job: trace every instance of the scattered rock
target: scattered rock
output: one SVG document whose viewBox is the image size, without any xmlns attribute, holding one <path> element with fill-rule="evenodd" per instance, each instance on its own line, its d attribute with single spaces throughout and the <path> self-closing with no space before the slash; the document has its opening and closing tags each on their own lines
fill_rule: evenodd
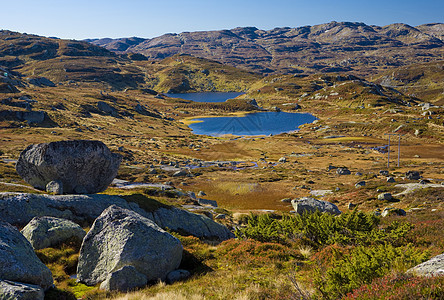
<svg viewBox="0 0 444 300">
<path fill-rule="evenodd" d="M 207 195 L 206 194 L 206 193 L 202 191 L 199 191 L 198 194 L 199 197 Z"/>
<path fill-rule="evenodd" d="M 388 177 L 387 177 L 386 181 L 390 183 L 392 183 L 396 182 L 394 178 L 395 177 L 390 176 Z"/>
<path fill-rule="evenodd" d="M 143 287 L 147 284 L 147 277 L 143 274 L 137 271 L 137 269 L 133 266 L 124 266 L 118 270 L 109 274 L 108 275 L 105 280 L 101 284 L 99 288 L 108 291 L 118 291 L 125 292 L 137 289 Z"/>
<path fill-rule="evenodd" d="M 418 265 L 408 270 L 407 273 L 410 273 L 419 276 L 440 276 L 444 275 L 444 253 L 439 255 L 438 255 L 429 260 Z"/>
<path fill-rule="evenodd" d="M 213 218 L 219 220 L 226 219 L 227 215 L 226 217 L 226 214 L 218 214 Z"/>
<path fill-rule="evenodd" d="M 379 173 L 380 175 L 387 176 L 389 175 L 389 171 L 385 170 L 380 170 Z"/>
<path fill-rule="evenodd" d="M 15 225 L 24 226 L 35 217 L 41 217 L 48 216 L 67 219 L 77 222 L 90 224 L 109 206 L 115 204 L 121 207 L 131 209 L 130 205 L 123 199 L 117 196 L 99 194 L 85 195 L 46 195 L 27 193 L 0 193 L 0 219 Z"/>
<path fill-rule="evenodd" d="M 53 82 L 48 79 L 44 77 L 39 77 L 35 78 L 29 78 L 28 81 L 31 84 L 40 87 L 45 86 L 50 87 L 54 87 L 56 86 Z"/>
<path fill-rule="evenodd" d="M 114 117 L 118 117 L 119 115 L 118 110 L 113 107 L 107 103 L 102 101 L 98 101 L 97 104 L 97 108 L 101 111 Z"/>
<path fill-rule="evenodd" d="M 185 169 L 181 169 L 183 170 L 180 170 L 176 172 L 171 176 L 175 177 L 181 177 L 186 176 L 190 173 Z"/>
<path fill-rule="evenodd" d="M 189 271 L 181 269 L 180 269 L 172 271 L 168 274 L 166 279 L 166 283 L 171 284 L 180 281 L 182 281 L 190 277 L 191 275 L 191 273 Z"/>
<path fill-rule="evenodd" d="M 392 194 L 390 193 L 382 193 L 378 195 L 378 200 L 385 200 L 389 201 L 393 199 Z"/>
<path fill-rule="evenodd" d="M 388 207 L 389 208 L 385 208 L 381 214 L 382 217 L 384 217 L 392 215 L 405 216 L 406 214 L 406 212 L 402 209 L 398 208 Z"/>
<path fill-rule="evenodd" d="M 53 180 L 48 183 L 45 188 L 46 192 L 51 193 L 57 195 L 62 195 L 63 193 L 63 184 L 61 181 L 57 180 Z"/>
<path fill-rule="evenodd" d="M 206 199 L 198 198 L 198 202 L 200 205 L 211 206 L 216 208 L 217 207 L 218 207 L 217 201 L 211 200 Z"/>
<path fill-rule="evenodd" d="M 69 220 L 51 217 L 35 217 L 23 228 L 21 232 L 30 243 L 34 249 L 40 249 L 57 246 L 63 243 L 71 243 L 75 246 L 80 246 L 86 233 L 79 225 Z"/>
<path fill-rule="evenodd" d="M 44 291 L 40 286 L 36 285 L 22 283 L 5 280 L 0 280 L 0 299 L 5 300 L 44 300 Z"/>
<path fill-rule="evenodd" d="M 355 175 L 357 176 L 361 176 L 364 175 L 360 172 L 356 172 Z"/>
<path fill-rule="evenodd" d="M 364 181 L 360 181 L 356 183 L 355 186 L 357 188 L 362 187 L 366 185 L 366 182 Z"/>
<path fill-rule="evenodd" d="M 285 157 L 281 157 L 278 161 L 278 162 L 283 163 L 287 162 L 287 158 Z"/>
<path fill-rule="evenodd" d="M 351 210 L 355 209 L 357 206 L 357 205 L 351 202 L 349 202 L 348 205 L 348 209 Z"/>
<path fill-rule="evenodd" d="M 58 181 L 62 183 L 64 193 L 71 194 L 88 194 L 97 193 L 105 190 L 112 181 L 116 175 L 122 158 L 121 155 L 110 152 L 106 145 L 99 141 L 79 140 L 63 141 L 30 145 L 21 153 L 15 169 L 23 179 L 36 188 L 41 190 L 45 190 L 48 183 L 52 181 Z"/>
<path fill-rule="evenodd" d="M 109 275 L 125 266 L 132 266 L 139 272 L 145 275 L 148 281 L 160 279 L 164 281 L 168 273 L 176 269 L 181 261 L 183 248 L 179 240 L 160 228 L 152 221 L 132 211 L 113 205 L 104 211 L 95 221 L 91 229 L 85 237 L 81 248 L 77 270 L 78 280 L 88 285 L 94 285 L 105 280 Z"/>
<path fill-rule="evenodd" d="M 291 203 L 291 198 L 285 198 L 283 199 L 279 200 L 284 203 Z"/>
<path fill-rule="evenodd" d="M 350 175 L 351 173 L 349 169 L 345 168 L 337 168 L 336 173 L 339 175 Z"/>
<path fill-rule="evenodd" d="M 0 219 L 6 221 L 15 225 L 24 226 L 34 217 L 50 216 L 68 219 L 80 223 L 91 224 L 105 209 L 114 204 L 120 207 L 132 210 L 152 220 L 161 227 L 165 229 L 168 228 L 175 231 L 182 232 L 201 238 L 225 240 L 235 237 L 227 227 L 201 215 L 192 213 L 175 207 L 161 207 L 154 211 L 150 212 L 144 211 L 135 203 L 129 203 L 117 196 L 100 194 L 86 195 L 44 195 L 25 193 L 0 193 Z"/>
<path fill-rule="evenodd" d="M 305 212 L 314 212 L 317 210 L 321 212 L 325 212 L 336 215 L 341 214 L 341 212 L 335 204 L 325 201 L 318 200 L 314 198 L 306 197 L 302 198 L 295 199 L 291 201 L 292 205 L 294 208 L 296 213 L 301 214 Z"/>
<path fill-rule="evenodd" d="M 407 171 L 405 175 L 407 179 L 412 180 L 419 180 L 420 178 L 421 177 L 419 172 L 417 171 Z"/>
<path fill-rule="evenodd" d="M 53 280 L 51 272 L 37 257 L 31 245 L 25 237 L 13 226 L 5 222 L 0 220 L 0 278 L 3 280 L 7 280 L 24 283 L 27 283 L 40 286 L 45 290 L 53 286 Z"/>
</svg>

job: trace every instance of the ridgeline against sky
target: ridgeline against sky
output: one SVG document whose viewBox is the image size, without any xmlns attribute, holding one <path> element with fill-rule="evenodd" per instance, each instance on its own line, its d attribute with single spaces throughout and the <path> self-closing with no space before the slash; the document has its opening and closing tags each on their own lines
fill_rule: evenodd
<svg viewBox="0 0 444 300">
<path fill-rule="evenodd" d="M 215 30 L 252 26 L 266 30 L 278 27 L 296 27 L 326 23 L 332 21 L 356 21 L 381 26 L 396 23 L 406 23 L 413 26 L 427 23 L 444 22 L 444 2 L 435 0 L 413 1 L 415 0 L 373 1 L 329 1 L 325 0 L 311 1 L 277 0 L 272 2 L 260 0 L 247 0 L 243 1 L 227 0 L 222 2 L 198 0 L 184 1 L 175 0 L 167 1 L 151 1 L 135 0 L 126 2 L 114 0 L 102 1 L 62 1 L 46 0 L 38 1 L 24 0 L 2 2 L 2 19 L 0 25 L 2 29 L 70 39 L 102 38 L 107 37 L 112 38 L 138 36 L 148 38 L 158 36 L 168 32 L 177 33 L 186 31 Z"/>
</svg>

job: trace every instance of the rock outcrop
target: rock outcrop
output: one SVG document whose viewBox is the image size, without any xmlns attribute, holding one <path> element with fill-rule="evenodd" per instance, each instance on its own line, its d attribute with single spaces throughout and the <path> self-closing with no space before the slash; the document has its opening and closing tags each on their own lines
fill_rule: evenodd
<svg viewBox="0 0 444 300">
<path fill-rule="evenodd" d="M 31 284 L 40 286 L 45 290 L 53 286 L 53 279 L 50 271 L 37 257 L 31 245 L 21 233 L 13 226 L 3 221 L 0 221 L 0 278 L 3 280 L 8 280 L 16 282 Z"/>
<path fill-rule="evenodd" d="M 88 285 L 94 285 L 105 280 L 109 275 L 125 266 L 132 266 L 140 273 L 145 275 L 148 281 L 160 279 L 164 280 L 168 273 L 179 267 L 182 257 L 183 248 L 179 240 L 163 230 L 152 221 L 132 211 L 113 205 L 105 210 L 95 221 L 91 229 L 85 237 L 80 252 L 79 261 L 77 270 L 78 280 Z"/>
<path fill-rule="evenodd" d="M 139 207 L 136 203 L 129 203 L 125 200 L 117 196 L 99 194 L 89 195 L 44 195 L 25 193 L 0 193 L 0 219 L 15 225 L 24 226 L 34 217 L 39 217 L 48 216 L 67 219 L 87 225 L 92 223 L 105 209 L 112 205 L 116 205 L 123 208 L 132 210 L 153 221 L 162 228 L 168 228 L 175 231 L 182 232 L 201 238 L 215 239 L 220 240 L 226 240 L 234 237 L 230 230 L 225 226 L 216 222 L 205 216 L 193 213 L 174 207 L 162 207 L 150 212 L 145 211 Z"/>
<path fill-rule="evenodd" d="M 86 233 L 79 225 L 69 220 L 51 217 L 35 217 L 23 228 L 21 232 L 30 243 L 34 249 L 40 249 L 57 246 L 63 243 L 71 243 L 76 246 L 80 246 Z"/>
<path fill-rule="evenodd" d="M 101 141 L 78 140 L 72 141 L 63 141 L 30 145 L 21 154 L 16 166 L 16 170 L 23 179 L 36 188 L 41 190 L 45 190 L 48 183 L 52 181 L 59 181 L 62 185 L 64 194 L 88 194 L 97 193 L 105 190 L 112 181 L 116 175 L 122 158 L 119 154 L 112 153 Z"/>
<path fill-rule="evenodd" d="M 433 276 L 444 275 L 444 253 L 439 255 L 408 270 L 407 273 L 412 273 L 419 276 Z"/>
<path fill-rule="evenodd" d="M 0 280 L 0 299 L 5 300 L 44 300 L 44 292 L 42 288 L 37 285 L 27 284 L 5 280 Z"/>
<path fill-rule="evenodd" d="M 341 214 L 341 212 L 335 204 L 325 201 L 318 200 L 314 198 L 306 197 L 301 198 L 295 199 L 291 201 L 293 208 L 294 208 L 296 213 L 301 214 L 305 212 L 313 212 L 317 211 L 322 212 L 326 212 L 332 214 L 337 215 Z"/>
<path fill-rule="evenodd" d="M 90 224 L 108 207 L 114 204 L 124 208 L 130 209 L 130 205 L 123 199 L 117 196 L 113 196 L 100 194 L 86 195 L 46 195 L 26 193 L 0 193 L 0 219 L 15 225 L 24 226 L 35 217 L 41 217 L 48 216 L 67 219 L 80 223 L 85 223 Z"/>
</svg>

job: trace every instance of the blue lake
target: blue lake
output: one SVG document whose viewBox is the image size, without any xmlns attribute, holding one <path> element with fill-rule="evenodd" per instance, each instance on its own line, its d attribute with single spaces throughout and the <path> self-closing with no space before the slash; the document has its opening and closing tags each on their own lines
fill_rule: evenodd
<svg viewBox="0 0 444 300">
<path fill-rule="evenodd" d="M 197 102 L 224 102 L 229 99 L 232 99 L 240 95 L 245 94 L 241 92 L 202 92 L 200 93 L 167 93 L 166 95 L 169 97 L 176 98 L 180 98 L 186 100 L 191 100 Z"/>
<path fill-rule="evenodd" d="M 269 112 L 259 112 L 257 113 L 252 113 L 242 117 L 232 116 L 234 117 L 214 117 L 193 119 L 201 122 L 190 124 L 189 126 L 193 131 L 193 133 L 198 134 L 214 136 L 220 136 L 226 134 L 248 136 L 277 134 L 287 132 L 296 131 L 300 125 L 310 123 L 317 119 L 317 118 L 310 114 L 306 113 Z"/>
</svg>

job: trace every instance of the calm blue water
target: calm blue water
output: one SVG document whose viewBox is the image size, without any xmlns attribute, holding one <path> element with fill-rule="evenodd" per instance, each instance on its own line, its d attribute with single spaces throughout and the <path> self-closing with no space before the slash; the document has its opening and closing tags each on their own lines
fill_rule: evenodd
<svg viewBox="0 0 444 300">
<path fill-rule="evenodd" d="M 195 134 L 200 134 L 214 136 L 219 136 L 227 134 L 253 136 L 256 135 L 265 135 L 276 134 L 298 130 L 299 125 L 313 122 L 317 118 L 312 115 L 307 113 L 268 112 L 260 112 L 249 114 L 243 117 L 224 117 L 204 118 L 194 119 L 204 122 L 194 123 L 189 125 Z"/>
<path fill-rule="evenodd" d="M 240 95 L 245 94 L 241 92 L 203 92 L 201 93 L 180 93 L 176 94 L 176 93 L 172 94 L 174 93 L 165 94 L 168 96 L 174 98 L 179 98 L 187 100 L 191 100 L 197 102 L 224 102 L 229 99 L 232 99 Z"/>
</svg>

